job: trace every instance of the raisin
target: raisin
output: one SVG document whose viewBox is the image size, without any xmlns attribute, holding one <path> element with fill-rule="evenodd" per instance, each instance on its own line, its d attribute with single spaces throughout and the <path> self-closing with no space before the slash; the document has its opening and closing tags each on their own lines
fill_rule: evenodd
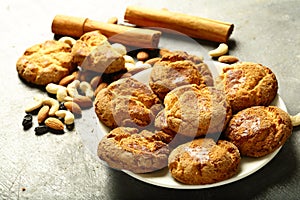
<svg viewBox="0 0 300 200">
<path fill-rule="evenodd" d="M 75 126 L 74 123 L 72 124 L 67 124 L 66 127 L 69 131 L 72 131 L 73 130 Z"/>
<path fill-rule="evenodd" d="M 49 132 L 53 134 L 60 135 L 64 134 L 64 130 L 56 130 L 48 127 Z"/>
<path fill-rule="evenodd" d="M 59 106 L 59 110 L 67 110 L 67 109 L 64 104 L 64 102 L 61 102 Z"/>
<path fill-rule="evenodd" d="M 32 115 L 30 114 L 26 114 L 23 119 L 22 124 L 22 125 L 25 131 L 26 130 L 27 130 L 31 128 L 33 124 L 32 121 Z"/>
<path fill-rule="evenodd" d="M 35 135 L 40 136 L 38 135 L 42 135 L 48 132 L 49 130 L 47 126 L 43 125 L 39 126 L 34 129 L 35 133 Z"/>
</svg>

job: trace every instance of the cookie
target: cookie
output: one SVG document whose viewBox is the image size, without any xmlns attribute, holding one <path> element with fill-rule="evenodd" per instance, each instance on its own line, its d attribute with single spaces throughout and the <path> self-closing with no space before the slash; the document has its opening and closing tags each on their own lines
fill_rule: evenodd
<svg viewBox="0 0 300 200">
<path fill-rule="evenodd" d="M 178 87 L 173 90 L 167 94 L 164 100 L 165 110 L 165 115 L 167 128 L 178 134 L 190 137 L 195 137 L 204 136 L 208 134 L 219 133 L 224 129 L 232 114 L 231 109 L 225 95 L 223 91 L 218 89 L 214 87 L 210 87 L 205 85 L 199 85 L 192 84 Z"/>
<path fill-rule="evenodd" d="M 100 121 L 110 128 L 115 128 L 119 126 L 124 126 L 135 127 L 140 128 L 145 127 L 152 123 L 156 114 L 161 108 L 161 104 L 158 98 L 151 90 L 148 86 L 132 78 L 124 78 L 110 84 L 107 88 L 102 89 L 97 95 L 95 99 L 95 111 L 97 116 Z"/>
<path fill-rule="evenodd" d="M 168 160 L 169 150 L 167 144 L 159 140 L 154 133 L 146 130 L 139 132 L 138 129 L 125 127 L 118 127 L 103 137 L 98 146 L 98 154 L 99 158 L 105 161 L 110 167 L 118 169 L 127 170 L 131 171 L 135 173 L 143 173 L 150 172 L 161 169 L 167 166 Z"/>
<path fill-rule="evenodd" d="M 187 143 L 183 144 L 179 146 L 170 153 L 168 160 L 168 164 L 169 170 L 173 178 L 180 182 L 185 184 L 196 185 L 210 184 L 222 181 L 230 178 L 237 174 L 239 170 L 239 166 L 241 158 L 238 150 L 236 146 L 229 142 L 224 140 L 220 140 L 216 143 L 214 140 L 206 138 L 200 138 Z"/>
<path fill-rule="evenodd" d="M 278 88 L 278 83 L 275 74 L 267 67 L 260 64 L 248 62 L 243 62 L 234 64 L 224 67 L 222 72 L 220 76 L 219 84 L 223 85 L 225 92 L 228 98 L 233 111 L 235 113 L 243 109 L 253 106 L 268 106 L 273 100 L 277 94 Z"/>
<path fill-rule="evenodd" d="M 72 54 L 74 62 L 85 70 L 89 70 L 98 73 L 105 73 L 109 74 L 125 70 L 125 61 L 122 55 L 114 49 L 108 41 L 107 38 L 98 31 L 92 31 L 86 33 L 79 38 L 76 42 L 72 48 Z"/>
<path fill-rule="evenodd" d="M 163 56 L 160 61 L 155 63 L 151 72 L 150 77 L 149 84 L 151 88 L 158 97 L 163 100 L 166 94 L 175 88 L 184 85 L 191 84 L 195 84 L 199 85 L 206 82 L 206 78 L 209 72 L 208 68 L 205 68 L 205 65 L 199 61 L 192 59 L 193 57 L 184 52 L 175 52 L 173 53 L 169 53 Z M 208 82 L 211 83 L 211 81 Z"/>
<path fill-rule="evenodd" d="M 275 106 L 255 106 L 243 110 L 234 115 L 230 121 L 226 130 L 224 134 L 227 140 L 235 144 L 239 149 L 241 154 L 245 156 L 256 157 L 261 157 L 269 154 L 273 152 L 285 143 L 288 138 L 292 132 L 292 124 L 289 116 L 286 112 L 279 108 Z"/>
<path fill-rule="evenodd" d="M 63 42 L 52 40 L 48 40 L 43 43 L 37 44 L 27 49 L 24 53 L 18 60 L 16 64 L 16 68 L 18 73 L 21 78 L 27 82 L 32 84 L 44 86 L 50 83 L 57 83 L 64 77 L 70 74 L 76 67 L 72 61 L 71 48 L 69 45 Z"/>
</svg>

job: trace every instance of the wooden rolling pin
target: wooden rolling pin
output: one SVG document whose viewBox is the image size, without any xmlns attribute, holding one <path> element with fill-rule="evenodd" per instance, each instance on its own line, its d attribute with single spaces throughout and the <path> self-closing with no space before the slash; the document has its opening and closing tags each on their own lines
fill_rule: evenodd
<svg viewBox="0 0 300 200">
<path fill-rule="evenodd" d="M 165 9 L 159 10 L 152 9 L 134 6 L 127 6 L 124 18 L 128 22 L 139 26 L 146 27 L 152 27 L 161 28 L 165 28 L 161 31 L 172 32 L 174 33 L 179 32 L 185 34 L 191 37 L 196 38 L 217 42 L 227 42 L 233 30 L 234 26 L 233 24 L 229 23 L 190 15 L 174 12 L 169 11 Z"/>
<path fill-rule="evenodd" d="M 52 32 L 59 35 L 63 35 L 75 37 L 80 37 L 85 33 L 91 31 L 98 30 L 104 35 L 111 41 L 121 43 L 125 45 L 140 47 L 145 48 L 157 48 L 161 34 L 160 31 L 141 28 L 137 28 L 102 22 L 91 20 L 87 18 L 76 17 L 70 16 L 60 15 L 56 15 L 53 20 L 52 25 Z"/>
</svg>

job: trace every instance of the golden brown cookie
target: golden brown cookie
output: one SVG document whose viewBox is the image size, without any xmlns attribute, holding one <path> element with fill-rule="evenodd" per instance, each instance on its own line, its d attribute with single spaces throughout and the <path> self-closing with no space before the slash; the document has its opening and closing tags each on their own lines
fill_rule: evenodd
<svg viewBox="0 0 300 200">
<path fill-rule="evenodd" d="M 161 108 L 161 104 L 158 98 L 151 90 L 148 86 L 132 78 L 124 78 L 110 84 L 107 88 L 102 89 L 97 95 L 95 101 L 95 111 L 100 121 L 110 128 L 115 128 L 119 126 L 142 127 L 147 126 L 153 122 L 154 118 L 157 113 Z"/>
<path fill-rule="evenodd" d="M 115 50 L 108 41 L 107 38 L 98 31 L 92 31 L 86 33 L 79 38 L 76 42 L 72 48 L 72 54 L 74 62 L 85 70 L 93 71 L 99 73 L 105 73 L 109 74 L 121 71 L 121 70 L 125 70 L 125 61 L 122 55 Z"/>
<path fill-rule="evenodd" d="M 155 134 L 149 131 L 145 130 L 139 132 L 138 129 L 125 127 L 118 127 L 103 137 L 98 146 L 98 154 L 99 158 L 107 162 L 108 165 L 113 168 L 129 170 L 135 173 L 142 173 L 151 172 L 163 168 L 167 166 L 169 152 L 168 145 L 161 141 L 159 139 Z"/>
<path fill-rule="evenodd" d="M 176 180 L 185 184 L 197 185 L 204 184 L 210 184 L 222 181 L 230 178 L 238 173 L 241 158 L 238 150 L 236 146 L 228 141 L 219 140 L 216 144 L 214 140 L 206 138 L 200 138 L 202 139 L 197 139 L 179 146 L 172 151 L 169 156 L 168 163 L 169 170 L 171 174 Z"/>
<path fill-rule="evenodd" d="M 167 128 L 177 133 L 190 137 L 196 137 L 203 136 L 207 134 L 216 133 L 221 133 L 224 128 L 231 117 L 232 112 L 228 102 L 225 95 L 223 91 L 215 88 L 204 85 L 197 86 L 199 85 L 192 84 L 178 87 L 173 90 L 167 94 L 164 100 L 165 108 L 165 116 L 166 120 Z"/>
<path fill-rule="evenodd" d="M 168 53 L 163 56 L 160 61 L 155 63 L 151 72 L 150 76 L 149 85 L 156 95 L 157 94 L 160 99 L 163 100 L 166 94 L 175 88 L 184 85 L 191 84 L 195 84 L 199 85 L 208 82 L 209 84 L 213 83 L 206 77 L 210 77 L 212 81 L 211 75 L 209 70 L 204 63 L 201 62 L 201 60 L 197 60 L 192 56 L 184 52 L 171 52 L 173 53 Z"/>
<path fill-rule="evenodd" d="M 48 40 L 43 43 L 35 45 L 27 49 L 24 53 L 18 60 L 16 64 L 16 68 L 18 73 L 21 78 L 30 83 L 38 85 L 46 85 L 49 83 L 57 83 L 64 77 L 70 74 L 76 67 L 72 62 L 71 47 L 66 43 L 53 40 Z"/>
<path fill-rule="evenodd" d="M 279 108 L 275 106 L 255 106 L 243 110 L 234 115 L 230 121 L 227 128 L 225 132 L 225 136 L 227 140 L 235 144 L 239 148 L 241 155 L 249 156 L 254 157 L 260 157 L 264 156 L 273 152 L 285 143 L 288 138 L 292 132 L 292 126 L 291 121 L 289 116 L 286 112 Z"/>
<path fill-rule="evenodd" d="M 220 84 L 223 84 L 225 92 L 228 97 L 231 106 L 234 113 L 248 107 L 261 105 L 262 106 L 268 106 L 273 100 L 277 94 L 278 88 L 278 83 L 274 73 L 268 68 L 260 64 L 248 62 L 243 62 L 230 65 L 223 68 L 223 72 L 220 76 Z"/>
</svg>

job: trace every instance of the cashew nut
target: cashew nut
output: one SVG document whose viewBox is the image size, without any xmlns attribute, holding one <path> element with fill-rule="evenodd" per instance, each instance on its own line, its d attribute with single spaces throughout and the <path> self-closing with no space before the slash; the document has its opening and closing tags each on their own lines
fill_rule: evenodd
<svg viewBox="0 0 300 200">
<path fill-rule="evenodd" d="M 77 87 L 78 89 L 80 82 L 79 80 L 74 80 L 74 81 L 67 85 L 67 91 L 70 97 L 73 97 L 78 95 Z"/>
<path fill-rule="evenodd" d="M 50 84 L 47 84 L 46 88 L 45 88 L 48 93 L 53 94 L 57 94 L 58 90 L 62 88 L 66 88 L 65 87 L 57 84 L 52 83 L 48 83 Z"/>
<path fill-rule="evenodd" d="M 60 102 L 64 101 L 67 96 L 68 96 L 67 89 L 68 88 L 63 87 L 65 88 L 59 88 L 56 95 L 57 100 Z"/>
<path fill-rule="evenodd" d="M 86 81 L 82 81 L 79 85 L 80 90 L 86 95 L 84 96 L 86 96 L 92 99 L 94 96 L 94 92 L 91 85 L 87 82 Z"/>
<path fill-rule="evenodd" d="M 39 108 L 43 105 L 43 99 L 39 97 L 34 97 L 35 102 L 30 105 L 26 108 L 25 107 L 25 112 L 31 112 Z"/>
<path fill-rule="evenodd" d="M 76 40 L 70 37 L 66 36 L 62 37 L 57 41 L 63 42 L 67 44 L 72 47 L 76 42 Z"/>
<path fill-rule="evenodd" d="M 125 61 L 125 63 L 130 63 L 134 64 L 135 63 L 134 59 L 130 56 L 128 55 L 124 55 L 123 57 Z"/>
<path fill-rule="evenodd" d="M 74 116 L 70 111 L 66 110 L 59 110 L 55 112 L 55 115 L 58 117 L 64 118 L 64 123 L 67 125 L 73 124 L 74 122 L 75 117 Z"/>
<path fill-rule="evenodd" d="M 219 47 L 215 49 L 208 52 L 208 54 L 212 57 L 218 57 L 223 55 L 227 53 L 228 51 L 228 45 L 224 43 L 222 43 L 218 46 Z"/>
<path fill-rule="evenodd" d="M 59 102 L 56 100 L 52 98 L 48 97 L 44 99 L 43 98 L 42 104 L 44 105 L 48 105 L 50 106 L 49 115 L 50 116 L 54 116 L 56 111 L 60 110 L 59 109 Z"/>
<path fill-rule="evenodd" d="M 290 116 L 291 121 L 293 126 L 299 126 L 300 124 L 300 113 L 297 114 L 293 116 Z"/>
<path fill-rule="evenodd" d="M 113 47 L 113 49 L 123 56 L 124 55 L 128 54 L 127 53 L 126 47 L 123 45 L 119 43 L 115 43 L 110 46 Z"/>
</svg>

